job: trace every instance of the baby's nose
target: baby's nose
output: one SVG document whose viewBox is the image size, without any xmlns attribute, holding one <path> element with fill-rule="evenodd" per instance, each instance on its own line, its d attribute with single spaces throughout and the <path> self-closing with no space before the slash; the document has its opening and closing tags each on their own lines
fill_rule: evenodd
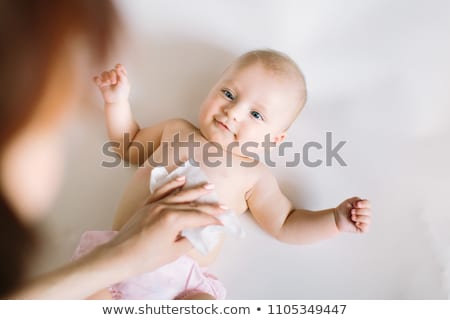
<svg viewBox="0 0 450 320">
<path fill-rule="evenodd" d="M 234 105 L 230 105 L 225 108 L 225 113 L 227 114 L 228 118 L 234 121 L 240 121 L 241 117 L 242 109 L 241 107 L 235 104 Z"/>
</svg>

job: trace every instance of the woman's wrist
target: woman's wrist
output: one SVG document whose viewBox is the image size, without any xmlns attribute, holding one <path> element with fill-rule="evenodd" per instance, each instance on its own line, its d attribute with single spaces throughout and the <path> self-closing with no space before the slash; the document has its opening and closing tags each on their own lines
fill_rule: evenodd
<svg viewBox="0 0 450 320">
<path fill-rule="evenodd" d="M 126 249 L 120 245 L 114 245 L 112 241 L 111 241 L 97 247 L 92 253 L 93 257 L 89 258 L 94 261 L 93 266 L 94 268 L 98 268 L 99 272 L 105 273 L 105 278 L 109 278 L 108 285 L 116 283 L 135 275 L 134 269 L 133 269 L 131 261 L 126 257 Z"/>
</svg>

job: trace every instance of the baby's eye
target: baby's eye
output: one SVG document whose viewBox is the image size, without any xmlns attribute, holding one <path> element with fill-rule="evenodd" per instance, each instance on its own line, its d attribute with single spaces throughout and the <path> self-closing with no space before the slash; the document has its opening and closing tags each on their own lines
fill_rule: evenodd
<svg viewBox="0 0 450 320">
<path fill-rule="evenodd" d="M 251 111 L 250 113 L 252 117 L 258 120 L 264 120 L 262 115 L 259 112 L 255 111 Z"/>
<path fill-rule="evenodd" d="M 222 90 L 222 91 L 224 95 L 228 100 L 233 101 L 235 98 L 233 94 L 233 93 L 228 90 L 224 89 L 226 90 Z"/>
</svg>

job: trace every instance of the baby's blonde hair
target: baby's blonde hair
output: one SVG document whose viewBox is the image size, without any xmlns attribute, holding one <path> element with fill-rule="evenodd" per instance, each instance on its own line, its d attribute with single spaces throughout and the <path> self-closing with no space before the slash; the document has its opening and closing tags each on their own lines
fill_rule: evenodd
<svg viewBox="0 0 450 320">
<path fill-rule="evenodd" d="M 302 72 L 294 60 L 284 53 L 271 49 L 260 49 L 247 52 L 238 58 L 231 66 L 238 69 L 246 67 L 258 62 L 262 64 L 265 68 L 278 74 L 289 76 L 293 78 L 298 84 L 299 101 L 295 116 L 291 123 L 293 122 L 303 108 L 306 102 L 307 94 L 305 78 Z"/>
</svg>

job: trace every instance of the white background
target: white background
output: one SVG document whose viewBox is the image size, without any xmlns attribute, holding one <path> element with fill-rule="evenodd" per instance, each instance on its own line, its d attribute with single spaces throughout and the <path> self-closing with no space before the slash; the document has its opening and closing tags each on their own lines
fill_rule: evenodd
<svg viewBox="0 0 450 320">
<path fill-rule="evenodd" d="M 294 152 L 300 152 L 305 142 L 316 141 L 325 145 L 325 132 L 332 131 L 335 145 L 342 140 L 348 141 L 340 153 L 349 166 L 343 167 L 334 162 L 332 166 L 284 168 L 280 165 L 273 170 L 279 180 L 281 187 L 296 205 L 313 210 L 334 207 L 346 198 L 356 195 L 371 199 L 373 206 L 373 226 L 368 235 L 343 234 L 329 240 L 306 246 L 295 246 L 278 243 L 260 230 L 248 214 L 241 217 L 248 234 L 244 240 L 227 239 L 225 248 L 211 270 L 226 284 L 229 299 L 448 299 L 450 292 L 450 223 L 449 210 L 450 66 L 450 2 L 446 1 L 329 0 L 309 1 L 233 1 L 229 0 L 153 1 L 118 1 L 128 31 L 120 41 L 120 50 L 112 56 L 111 64 L 122 61 L 128 69 L 132 85 L 131 102 L 136 118 L 144 127 L 170 117 L 183 117 L 195 122 L 199 104 L 225 67 L 238 55 L 255 48 L 273 48 L 289 54 L 299 65 L 306 76 L 309 96 L 307 106 L 289 132 L 288 141 L 294 142 Z M 32 272 L 38 273 L 68 262 L 83 230 L 109 229 L 119 197 L 134 168 L 103 169 L 99 163 L 106 158 L 100 153 L 107 136 L 98 94 L 92 115 L 74 128 L 68 148 L 69 163 L 65 184 L 54 209 L 41 226 L 45 240 Z M 324 158 L 324 152 L 311 152 L 312 160 Z"/>
</svg>

